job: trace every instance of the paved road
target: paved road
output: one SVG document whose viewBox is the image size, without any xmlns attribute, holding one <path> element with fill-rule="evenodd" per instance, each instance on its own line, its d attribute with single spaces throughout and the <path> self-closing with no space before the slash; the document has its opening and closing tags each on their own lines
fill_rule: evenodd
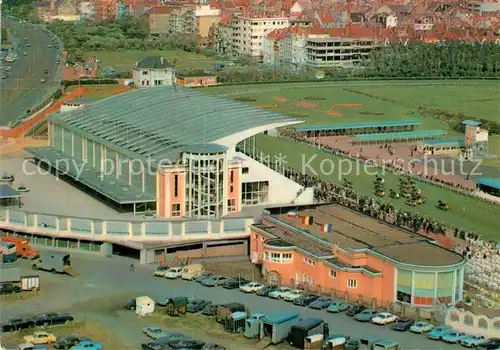
<svg viewBox="0 0 500 350">
<path fill-rule="evenodd" d="M 15 49 L 19 57 L 14 63 L 5 63 L 11 67 L 10 76 L 8 79 L 2 79 L 0 83 L 1 90 L 0 109 L 0 127 L 7 126 L 9 122 L 17 120 L 25 116 L 28 109 L 33 110 L 46 100 L 60 83 L 62 74 L 61 66 L 56 65 L 57 57 L 60 55 L 61 51 L 57 49 L 46 31 L 42 31 L 42 27 L 33 25 L 26 23 L 22 24 L 14 23 L 9 19 L 4 19 L 6 27 L 13 33 L 18 43 L 22 46 Z M 23 41 L 26 36 L 31 47 L 25 47 Z M 45 79 L 47 83 L 40 83 L 41 78 Z M 48 75 L 44 75 L 44 69 L 48 69 Z M 24 52 L 27 52 L 27 56 L 23 56 Z M 53 46 L 49 49 L 49 44 Z"/>
<path fill-rule="evenodd" d="M 392 331 L 389 327 L 358 323 L 343 314 L 334 315 L 319 311 L 298 307 L 292 304 L 220 288 L 206 288 L 195 282 L 157 278 L 152 277 L 152 268 L 147 266 L 138 266 L 133 274 L 128 269 L 131 260 L 119 257 L 108 258 L 81 253 L 72 253 L 72 266 L 82 274 L 76 278 L 51 274 L 46 272 L 40 272 L 43 288 L 51 290 L 40 297 L 3 304 L 1 317 L 3 321 L 14 316 L 26 316 L 42 312 L 62 310 L 70 311 L 77 318 L 112 326 L 114 332 L 120 332 L 121 337 L 138 346 L 140 342 L 129 327 L 140 330 L 140 324 L 126 318 L 113 316 L 109 309 L 119 310 L 121 305 L 125 304 L 130 296 L 148 295 L 155 298 L 162 299 L 168 296 L 182 295 L 190 297 L 199 297 L 211 300 L 215 303 L 234 301 L 241 302 L 247 305 L 252 313 L 258 311 L 269 313 L 285 310 L 298 311 L 304 316 L 321 318 L 329 322 L 332 333 L 342 333 L 357 336 L 371 334 L 398 341 L 406 349 L 447 349 L 458 348 L 458 346 L 431 341 L 420 335 Z M 27 266 L 29 262 L 22 262 Z"/>
</svg>

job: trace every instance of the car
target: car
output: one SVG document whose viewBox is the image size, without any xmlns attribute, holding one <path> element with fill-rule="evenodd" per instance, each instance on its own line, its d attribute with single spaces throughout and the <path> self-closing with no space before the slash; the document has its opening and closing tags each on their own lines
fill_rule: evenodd
<svg viewBox="0 0 500 350">
<path fill-rule="evenodd" d="M 54 348 L 59 349 L 69 349 L 71 348 L 80 342 L 80 338 L 76 336 L 70 335 L 71 336 L 66 336 L 58 338 L 54 344 L 53 343 Z"/>
<path fill-rule="evenodd" d="M 490 338 L 490 339 L 483 343 L 479 344 L 478 348 L 489 350 L 496 350 L 500 349 L 500 338 Z"/>
<path fill-rule="evenodd" d="M 277 289 L 277 286 L 271 285 L 267 285 L 263 287 L 263 288 L 256 292 L 256 295 L 261 296 L 269 296 L 269 294 Z"/>
<path fill-rule="evenodd" d="M 147 350 L 162 350 L 167 349 L 169 348 L 168 343 L 173 339 L 177 338 L 182 339 L 179 337 L 184 337 L 183 333 L 173 332 L 172 333 L 168 333 L 168 335 L 164 337 L 158 339 L 152 342 L 150 342 L 146 344 L 141 344 L 142 349 Z"/>
<path fill-rule="evenodd" d="M 205 344 L 205 342 L 197 340 L 180 340 L 178 343 L 170 345 L 171 348 L 176 349 L 183 349 L 198 350 L 202 349 Z"/>
<path fill-rule="evenodd" d="M 439 325 L 434 328 L 427 334 L 427 338 L 431 339 L 432 340 L 441 340 L 444 335 L 448 334 L 453 331 L 452 330 L 448 325 L 444 324 L 440 325 Z"/>
<path fill-rule="evenodd" d="M 159 266 L 154 270 L 153 275 L 153 276 L 158 277 L 165 277 L 166 272 L 170 269 L 169 268 L 168 266 Z"/>
<path fill-rule="evenodd" d="M 348 316 L 353 317 L 359 313 L 366 309 L 366 308 L 364 305 L 360 304 L 352 304 L 354 305 L 350 305 L 346 313 Z"/>
<path fill-rule="evenodd" d="M 416 322 L 415 324 L 410 327 L 410 332 L 422 334 L 432 331 L 434 329 L 434 325 L 431 324 L 426 322 Z"/>
<path fill-rule="evenodd" d="M 11 319 L 6 322 L 0 326 L 1 331 L 4 332 L 10 332 L 17 331 L 30 328 L 34 326 L 34 324 L 32 320 L 28 319 Z"/>
<path fill-rule="evenodd" d="M 380 312 L 371 319 L 371 322 L 375 324 L 382 325 L 386 325 L 397 321 L 398 320 L 398 316 L 387 312 Z"/>
<path fill-rule="evenodd" d="M 71 348 L 71 350 L 102 350 L 102 345 L 101 343 L 89 340 L 85 340 L 78 343 L 78 344 Z"/>
<path fill-rule="evenodd" d="M 128 303 L 124 305 L 124 308 L 127 310 L 135 310 L 136 308 L 136 298 L 131 298 L 133 299 L 130 299 Z"/>
<path fill-rule="evenodd" d="M 216 304 L 208 304 L 202 309 L 200 313 L 203 315 L 208 316 L 215 316 L 217 313 L 218 305 Z"/>
<path fill-rule="evenodd" d="M 354 315 L 354 319 L 359 322 L 368 322 L 370 321 L 379 314 L 378 311 L 371 309 L 365 309 L 360 312 Z"/>
<path fill-rule="evenodd" d="M 19 345 L 18 345 L 17 349 L 20 350 L 48 350 L 48 346 L 45 344 L 36 344 L 28 343 L 24 343 Z"/>
<path fill-rule="evenodd" d="M 41 78 L 40 81 L 40 83 L 44 83 L 47 81 L 45 79 Z"/>
<path fill-rule="evenodd" d="M 265 287 L 263 284 L 256 282 L 250 282 L 240 287 L 240 291 L 247 293 L 254 293 L 260 290 Z"/>
<path fill-rule="evenodd" d="M 209 301 L 201 299 L 190 300 L 187 306 L 187 312 L 192 313 L 196 313 L 202 311 L 207 305 L 211 304 L 211 301 Z"/>
<path fill-rule="evenodd" d="M 332 304 L 333 300 L 329 298 L 321 297 L 311 302 L 308 306 L 313 309 L 323 309 L 327 308 Z"/>
<path fill-rule="evenodd" d="M 237 277 L 233 277 L 235 278 L 230 278 L 225 281 L 223 285 L 222 283 L 222 287 L 226 289 L 238 289 L 243 285 L 247 284 L 249 282 L 244 279 Z"/>
<path fill-rule="evenodd" d="M 24 51 L 23 56 L 27 56 L 28 54 L 29 53 L 25 52 Z"/>
<path fill-rule="evenodd" d="M 4 283 L 0 284 L 0 294 L 12 294 L 21 292 L 21 288 L 18 286 L 11 283 Z"/>
<path fill-rule="evenodd" d="M 454 331 L 452 331 L 447 334 L 443 335 L 441 340 L 447 343 L 456 343 L 468 337 L 468 335 L 462 332 Z"/>
<path fill-rule="evenodd" d="M 283 294 L 281 297 L 282 299 L 286 301 L 293 302 L 294 300 L 299 298 L 304 295 L 305 292 L 303 290 L 295 289 Z"/>
<path fill-rule="evenodd" d="M 333 300 L 327 308 L 327 312 L 333 313 L 337 313 L 342 312 L 348 310 L 350 306 L 347 302 L 339 300 Z"/>
<path fill-rule="evenodd" d="M 74 318 L 68 313 L 47 313 L 45 314 L 39 315 L 32 318 L 32 320 L 35 326 L 44 326 L 62 324 L 68 323 L 74 320 Z"/>
<path fill-rule="evenodd" d="M 226 348 L 225 347 L 218 344 L 212 343 L 206 343 L 202 348 L 202 350 L 226 350 Z"/>
<path fill-rule="evenodd" d="M 36 332 L 32 335 L 28 335 L 23 337 L 23 339 L 26 343 L 39 344 L 50 344 L 56 342 L 57 339 L 55 335 L 51 333 L 41 331 L 37 332 Z"/>
<path fill-rule="evenodd" d="M 287 287 L 280 287 L 275 290 L 269 293 L 268 292 L 268 296 L 274 299 L 278 299 L 282 298 L 283 295 L 291 291 L 291 289 Z"/>
<path fill-rule="evenodd" d="M 212 276 L 203 280 L 201 283 L 203 286 L 210 287 L 216 287 L 224 284 L 227 279 L 227 278 L 223 276 L 219 276 L 215 275 L 217 276 Z"/>
<path fill-rule="evenodd" d="M 5 79 L 9 78 L 10 74 L 9 76 L 9 73 L 5 72 L 1 75 L 1 79 Z"/>
<path fill-rule="evenodd" d="M 48 44 L 48 48 L 52 48 L 52 45 L 50 44 Z"/>
<path fill-rule="evenodd" d="M 167 333 L 162 330 L 159 326 L 150 326 L 143 328 L 142 332 L 147 336 L 153 339 L 154 340 L 167 336 Z"/>
<path fill-rule="evenodd" d="M 415 322 L 413 319 L 405 317 L 402 317 L 397 320 L 391 328 L 392 330 L 401 331 L 406 331 L 410 329 L 414 324 Z"/>
<path fill-rule="evenodd" d="M 200 283 L 204 280 L 214 275 L 212 274 L 214 273 L 209 272 L 205 272 L 203 273 L 196 279 L 194 280 L 199 283 Z"/>
<path fill-rule="evenodd" d="M 174 267 L 169 269 L 168 269 L 165 274 L 165 278 L 170 279 L 176 279 L 181 277 L 182 273 L 183 267 Z"/>
<path fill-rule="evenodd" d="M 459 344 L 465 347 L 471 348 L 475 348 L 479 346 L 479 345 L 487 342 L 489 340 L 485 337 L 480 335 L 471 335 L 467 337 L 456 342 Z"/>
<path fill-rule="evenodd" d="M 304 306 L 304 307 L 309 305 L 313 302 L 319 298 L 319 296 L 315 294 L 306 293 L 301 296 L 293 301 L 294 304 L 300 306 Z"/>
</svg>

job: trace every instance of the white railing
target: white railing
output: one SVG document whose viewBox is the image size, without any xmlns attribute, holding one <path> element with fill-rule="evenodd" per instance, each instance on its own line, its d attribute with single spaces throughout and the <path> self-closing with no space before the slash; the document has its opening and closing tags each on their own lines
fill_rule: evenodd
<svg viewBox="0 0 500 350">
<path fill-rule="evenodd" d="M 117 239 L 138 242 L 156 240 L 168 241 L 224 239 L 245 237 L 249 235 L 248 226 L 254 223 L 253 218 L 239 218 L 215 220 L 185 220 L 179 219 L 167 221 L 162 220 L 133 218 L 126 220 L 99 219 L 95 218 L 59 216 L 47 214 L 34 213 L 16 209 L 0 209 L 0 229 L 10 230 L 18 232 L 88 240 L 102 240 Z"/>
</svg>

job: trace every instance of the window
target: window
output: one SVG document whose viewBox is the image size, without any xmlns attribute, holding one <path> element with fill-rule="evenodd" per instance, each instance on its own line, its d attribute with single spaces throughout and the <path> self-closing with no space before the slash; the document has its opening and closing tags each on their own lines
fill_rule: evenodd
<svg viewBox="0 0 500 350">
<path fill-rule="evenodd" d="M 315 279 L 312 278 L 312 277 L 305 275 L 302 276 L 302 281 L 307 284 L 311 284 L 314 285 L 315 283 Z"/>
<path fill-rule="evenodd" d="M 235 172 L 231 171 L 230 176 L 230 183 L 233 184 L 234 182 L 234 173 Z"/>
<path fill-rule="evenodd" d="M 347 282 L 347 287 L 350 288 L 357 288 L 357 280 L 355 279 L 348 279 Z"/>
<path fill-rule="evenodd" d="M 400 291 L 397 291 L 397 300 L 403 302 L 410 304 L 411 304 L 412 299 L 411 294 Z"/>
<path fill-rule="evenodd" d="M 337 276 L 337 272 L 334 270 L 330 270 L 329 275 L 331 276 L 329 277 L 336 278 Z"/>
<path fill-rule="evenodd" d="M 286 263 L 288 263 L 292 261 L 292 254 L 290 253 L 283 253 L 282 255 L 281 262 Z"/>
<path fill-rule="evenodd" d="M 142 75 L 148 75 L 148 71 L 142 71 Z"/>
<path fill-rule="evenodd" d="M 269 260 L 269 253 L 267 252 L 264 253 L 264 258 L 265 260 Z"/>
<path fill-rule="evenodd" d="M 228 199 L 227 204 L 228 202 L 228 212 L 235 212 L 236 210 L 236 203 L 235 199 Z"/>
<path fill-rule="evenodd" d="M 234 191 L 234 186 L 232 185 L 230 185 L 230 193 L 233 193 Z"/>
<path fill-rule="evenodd" d="M 268 200 L 268 195 L 269 181 L 263 181 L 261 182 L 252 182 L 242 183 L 242 194 L 241 192 L 242 200 L 242 205 L 254 205 L 267 202 Z"/>
<path fill-rule="evenodd" d="M 315 266 L 315 261 L 312 260 L 312 259 L 305 257 L 304 256 L 304 261 L 305 263 L 310 265 Z"/>
<path fill-rule="evenodd" d="M 271 261 L 276 262 L 280 262 L 281 258 L 281 254 L 277 253 L 271 253 Z"/>
<path fill-rule="evenodd" d="M 247 167 L 243 167 L 242 170 L 242 174 L 248 174 L 249 172 L 249 168 Z"/>
<path fill-rule="evenodd" d="M 178 176 L 177 173 L 174 177 L 174 197 L 178 197 Z"/>
<path fill-rule="evenodd" d="M 172 214 L 173 218 L 175 216 L 180 216 L 181 214 L 180 209 L 181 211 L 181 205 L 177 203 L 178 204 L 172 204 Z"/>
</svg>

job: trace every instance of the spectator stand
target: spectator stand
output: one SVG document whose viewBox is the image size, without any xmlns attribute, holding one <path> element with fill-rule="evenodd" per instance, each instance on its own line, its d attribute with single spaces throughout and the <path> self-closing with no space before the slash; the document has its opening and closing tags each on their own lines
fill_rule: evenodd
<svg viewBox="0 0 500 350">
<path fill-rule="evenodd" d="M 371 134 L 355 134 L 353 142 L 356 144 L 368 144 L 391 143 L 409 143 L 422 142 L 427 139 L 436 139 L 445 137 L 447 133 L 445 130 L 421 130 L 417 131 L 397 132 L 391 132 Z"/>
</svg>

